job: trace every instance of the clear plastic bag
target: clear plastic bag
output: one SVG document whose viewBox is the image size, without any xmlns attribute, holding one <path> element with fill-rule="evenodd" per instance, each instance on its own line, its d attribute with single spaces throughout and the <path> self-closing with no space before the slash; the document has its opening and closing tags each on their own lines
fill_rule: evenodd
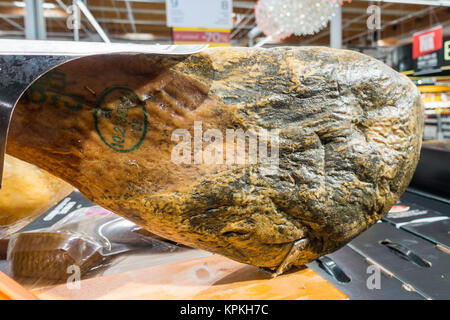
<svg viewBox="0 0 450 320">
<path fill-rule="evenodd" d="M 94 206 L 75 210 L 49 228 L 23 232 L 12 235 L 8 247 L 8 272 L 13 278 L 36 284 L 39 280 L 51 283 L 65 282 L 74 271 L 78 272 L 81 278 L 90 277 L 110 265 L 115 257 L 122 253 L 141 248 L 147 248 L 161 252 L 171 252 L 177 249 L 177 245 L 150 233 L 129 221 L 116 215 L 109 211 L 98 206 Z"/>
</svg>

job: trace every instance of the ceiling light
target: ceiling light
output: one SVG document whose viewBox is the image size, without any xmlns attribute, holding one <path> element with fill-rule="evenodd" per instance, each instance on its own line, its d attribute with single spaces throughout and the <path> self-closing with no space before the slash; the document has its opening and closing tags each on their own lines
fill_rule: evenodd
<svg viewBox="0 0 450 320">
<path fill-rule="evenodd" d="M 55 4 L 51 3 L 43 3 L 42 7 L 45 9 L 55 9 L 57 6 Z M 14 6 L 23 8 L 27 6 L 26 5 L 25 2 L 21 1 L 15 1 L 13 2 Z"/>
<path fill-rule="evenodd" d="M 149 33 L 127 33 L 122 36 L 123 39 L 137 41 L 146 41 L 155 40 L 155 36 L 153 34 Z"/>
</svg>

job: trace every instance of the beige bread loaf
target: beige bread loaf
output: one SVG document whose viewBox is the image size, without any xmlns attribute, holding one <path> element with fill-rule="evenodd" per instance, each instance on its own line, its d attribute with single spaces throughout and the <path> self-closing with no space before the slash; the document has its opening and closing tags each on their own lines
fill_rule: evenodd
<svg viewBox="0 0 450 320">
<path fill-rule="evenodd" d="M 2 185 L 0 192 L 0 238 L 21 228 L 54 205 L 72 191 L 73 187 L 34 165 L 30 164 L 8 155 L 6 155 L 4 165 L 4 171 Z"/>
</svg>

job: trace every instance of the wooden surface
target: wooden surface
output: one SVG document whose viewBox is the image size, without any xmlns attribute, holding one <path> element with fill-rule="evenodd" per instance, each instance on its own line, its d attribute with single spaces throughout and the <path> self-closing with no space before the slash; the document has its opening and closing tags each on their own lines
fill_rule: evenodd
<svg viewBox="0 0 450 320">
<path fill-rule="evenodd" d="M 255 267 L 239 263 L 217 255 L 200 258 L 116 274 L 81 281 L 80 289 L 69 289 L 65 284 L 43 289 L 38 289 L 31 291 L 41 299 L 337 299 L 341 300 L 348 298 L 313 271 L 307 268 L 296 270 L 274 279 L 269 279 L 265 273 Z"/>
</svg>

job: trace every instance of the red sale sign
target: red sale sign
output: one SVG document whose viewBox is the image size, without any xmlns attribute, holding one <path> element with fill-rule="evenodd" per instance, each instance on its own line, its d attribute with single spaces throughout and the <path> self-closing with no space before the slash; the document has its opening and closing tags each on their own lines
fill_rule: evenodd
<svg viewBox="0 0 450 320">
<path fill-rule="evenodd" d="M 417 33 L 413 35 L 413 59 L 417 59 L 419 57 L 436 51 L 441 49 L 443 45 L 443 30 L 442 26 L 441 26 L 422 32 Z"/>
<path fill-rule="evenodd" d="M 173 40 L 173 44 L 196 44 L 201 43 L 208 44 L 211 46 L 230 46 L 230 29 L 211 29 L 189 28 L 179 28 L 175 27 L 172 32 Z"/>
</svg>

